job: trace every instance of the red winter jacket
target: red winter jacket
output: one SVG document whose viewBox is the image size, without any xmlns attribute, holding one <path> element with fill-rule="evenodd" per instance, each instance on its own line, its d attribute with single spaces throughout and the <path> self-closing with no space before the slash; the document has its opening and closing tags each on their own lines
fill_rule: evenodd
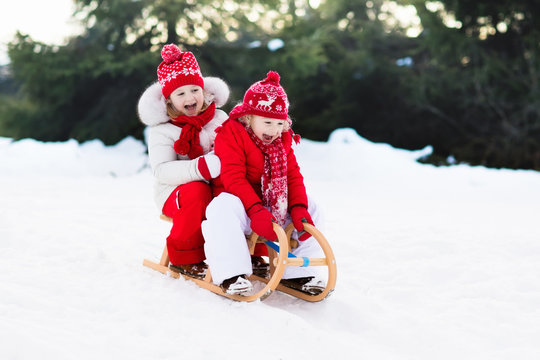
<svg viewBox="0 0 540 360">
<path fill-rule="evenodd" d="M 258 203 L 262 204 L 261 180 L 264 166 L 264 156 L 262 152 L 251 139 L 243 124 L 236 120 L 228 120 L 220 128 L 215 140 L 215 154 L 221 159 L 221 173 L 220 178 L 214 185 L 218 187 L 214 190 L 216 195 L 223 191 L 230 193 L 240 198 L 246 211 L 254 205 Z M 287 153 L 288 210 L 295 205 L 302 205 L 308 207 L 307 197 L 302 175 L 292 148 L 292 136 L 286 131 L 282 136 L 283 144 Z"/>
</svg>

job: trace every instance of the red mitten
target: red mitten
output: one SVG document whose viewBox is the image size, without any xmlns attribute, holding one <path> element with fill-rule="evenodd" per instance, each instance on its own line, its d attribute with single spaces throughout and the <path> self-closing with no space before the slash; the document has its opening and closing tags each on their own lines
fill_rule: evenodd
<svg viewBox="0 0 540 360">
<path fill-rule="evenodd" d="M 298 240 L 303 241 L 309 238 L 311 235 L 303 230 L 303 222 L 306 222 L 312 225 L 314 225 L 313 221 L 309 213 L 305 207 L 301 205 L 296 205 L 291 208 L 290 213 L 293 225 L 298 232 L 299 236 Z"/>
<path fill-rule="evenodd" d="M 220 168 L 221 166 L 219 157 L 218 157 L 212 153 L 209 153 L 205 155 L 198 158 L 197 166 L 200 173 L 206 180 L 209 180 L 217 177 L 220 173 Z"/>
<path fill-rule="evenodd" d="M 251 221 L 251 228 L 254 232 L 268 240 L 273 241 L 277 240 L 277 236 L 273 229 L 273 220 L 275 221 L 274 216 L 265 208 L 261 204 L 257 204 L 248 209 L 248 215 Z"/>
</svg>

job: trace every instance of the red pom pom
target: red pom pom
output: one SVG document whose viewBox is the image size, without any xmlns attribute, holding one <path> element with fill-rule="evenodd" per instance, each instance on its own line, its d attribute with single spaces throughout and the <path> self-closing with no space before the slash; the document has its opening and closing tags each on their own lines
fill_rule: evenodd
<svg viewBox="0 0 540 360">
<path fill-rule="evenodd" d="M 272 71 L 269 71 L 267 74 L 266 82 L 267 81 L 272 81 L 276 83 L 277 84 L 279 84 L 280 79 L 280 75 L 276 72 Z"/>
<path fill-rule="evenodd" d="M 301 139 L 301 136 L 299 134 L 293 133 L 295 132 L 291 129 L 289 129 L 289 132 L 293 139 L 296 144 L 299 144 Z"/>
<path fill-rule="evenodd" d="M 202 147 L 198 144 L 193 144 L 190 149 L 188 153 L 188 157 L 191 159 L 194 159 L 198 157 L 203 155 L 203 151 Z"/>
<path fill-rule="evenodd" d="M 182 52 L 176 45 L 172 44 L 167 44 L 162 48 L 161 55 L 164 61 L 169 64 L 173 62 L 182 58 Z"/>
<path fill-rule="evenodd" d="M 182 139 L 180 139 L 176 141 L 175 140 L 174 147 L 175 152 L 181 155 L 186 155 L 190 149 L 190 144 L 186 141 Z"/>
</svg>

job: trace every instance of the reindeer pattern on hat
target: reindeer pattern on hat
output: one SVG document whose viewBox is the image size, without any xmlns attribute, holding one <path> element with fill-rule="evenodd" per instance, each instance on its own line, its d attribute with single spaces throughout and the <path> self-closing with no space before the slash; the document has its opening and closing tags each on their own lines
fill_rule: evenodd
<svg viewBox="0 0 540 360">
<path fill-rule="evenodd" d="M 267 111 L 271 110 L 271 106 L 274 102 L 276 100 L 277 96 L 270 96 L 269 95 L 268 100 L 260 100 L 259 99 L 258 104 L 256 107 L 261 109 L 262 110 L 267 110 Z"/>
<path fill-rule="evenodd" d="M 252 99 L 249 100 L 249 104 L 253 109 L 265 112 L 274 113 L 278 113 L 287 112 L 289 107 L 289 103 L 287 97 L 282 95 L 283 91 L 281 89 L 275 86 L 271 86 L 264 84 L 259 83 L 251 88 L 254 95 Z"/>
<path fill-rule="evenodd" d="M 256 83 L 251 86 L 244 95 L 243 102 L 233 108 L 229 115 L 229 119 L 237 119 L 245 115 L 255 115 L 272 118 L 285 120 L 289 120 L 288 116 L 289 102 L 286 93 L 279 83 L 280 78 L 278 73 L 270 70 L 267 74 L 267 78 Z"/>
</svg>

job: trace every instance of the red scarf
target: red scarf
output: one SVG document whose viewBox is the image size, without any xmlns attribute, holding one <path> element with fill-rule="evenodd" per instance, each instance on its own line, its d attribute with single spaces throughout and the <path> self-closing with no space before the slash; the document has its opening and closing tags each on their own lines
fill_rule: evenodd
<svg viewBox="0 0 540 360">
<path fill-rule="evenodd" d="M 255 135 L 251 128 L 247 128 L 248 133 L 256 145 L 264 153 L 264 169 L 261 181 L 261 185 L 263 198 L 263 205 L 269 207 L 272 214 L 280 225 L 283 226 L 286 218 L 288 205 L 287 166 L 287 155 L 281 137 L 277 138 L 271 144 L 266 144 Z"/>
<path fill-rule="evenodd" d="M 199 133 L 204 126 L 213 119 L 215 112 L 215 103 L 212 103 L 207 109 L 198 115 L 194 116 L 181 115 L 171 120 L 173 124 L 182 128 L 179 139 L 174 142 L 174 150 L 180 155 L 186 155 L 191 159 L 193 159 L 203 155 L 203 150 L 200 143 Z"/>
</svg>

